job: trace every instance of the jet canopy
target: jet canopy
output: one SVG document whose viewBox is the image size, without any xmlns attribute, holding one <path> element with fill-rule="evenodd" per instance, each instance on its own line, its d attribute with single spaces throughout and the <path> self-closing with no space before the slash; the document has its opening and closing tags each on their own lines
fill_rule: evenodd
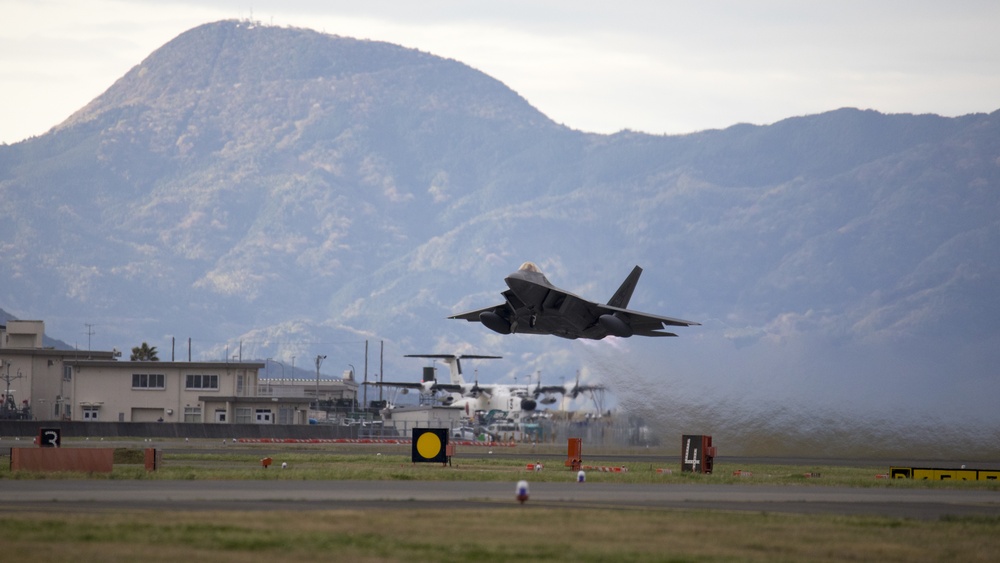
<svg viewBox="0 0 1000 563">
<path fill-rule="evenodd" d="M 541 273 L 540 269 L 538 268 L 536 264 L 530 261 L 526 261 L 519 267 L 519 271 L 523 271 L 537 273 Z"/>
</svg>

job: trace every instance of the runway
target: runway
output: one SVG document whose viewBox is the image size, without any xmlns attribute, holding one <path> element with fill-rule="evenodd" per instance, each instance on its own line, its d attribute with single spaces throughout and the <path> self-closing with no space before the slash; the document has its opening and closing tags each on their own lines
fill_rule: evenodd
<svg viewBox="0 0 1000 563">
<path fill-rule="evenodd" d="M 454 481 L 188 481 L 0 480 L 0 497 L 6 510 L 74 511 L 83 512 L 126 509 L 188 511 L 215 510 L 255 511 L 260 510 L 365 510 L 376 509 L 493 508 L 518 506 L 514 496 L 515 483 Z M 531 483 L 531 496 L 525 506 L 575 509 L 672 510 L 715 510 L 815 514 L 870 515 L 918 519 L 939 519 L 945 516 L 981 516 L 1000 517 L 1000 492 L 979 490 L 939 490 L 935 489 L 714 485 L 641 485 L 605 483 Z"/>
</svg>

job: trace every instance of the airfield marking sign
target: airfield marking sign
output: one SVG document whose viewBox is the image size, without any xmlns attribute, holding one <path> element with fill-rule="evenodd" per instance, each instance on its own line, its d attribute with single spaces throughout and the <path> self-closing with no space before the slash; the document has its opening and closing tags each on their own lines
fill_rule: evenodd
<svg viewBox="0 0 1000 563">
<path fill-rule="evenodd" d="M 58 428 L 39 428 L 39 435 L 37 441 L 39 447 L 61 447 L 61 430 Z"/>
<path fill-rule="evenodd" d="M 448 443 L 448 430 L 439 428 L 415 428 L 412 433 L 412 463 L 425 462 L 448 463 L 446 447 Z"/>
</svg>

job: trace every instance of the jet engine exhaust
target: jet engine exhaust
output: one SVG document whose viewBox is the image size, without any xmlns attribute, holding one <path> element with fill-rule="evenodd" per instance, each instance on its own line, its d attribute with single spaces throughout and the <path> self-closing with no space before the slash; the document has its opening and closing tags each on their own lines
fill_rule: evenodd
<svg viewBox="0 0 1000 563">
<path fill-rule="evenodd" d="M 616 315 L 608 314 L 604 314 L 599 317 L 598 320 L 602 327 L 612 335 L 625 338 L 630 337 L 633 335 L 632 329 L 626 322 Z"/>
<path fill-rule="evenodd" d="M 501 334 L 511 334 L 511 324 L 499 315 L 490 311 L 485 311 L 479 314 L 480 322 L 489 329 Z"/>
</svg>

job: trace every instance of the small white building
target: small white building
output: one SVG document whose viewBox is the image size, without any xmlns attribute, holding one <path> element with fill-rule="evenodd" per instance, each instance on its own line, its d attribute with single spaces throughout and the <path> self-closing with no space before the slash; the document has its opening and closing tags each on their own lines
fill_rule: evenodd
<svg viewBox="0 0 1000 563">
<path fill-rule="evenodd" d="M 400 407 L 383 410 L 382 412 L 385 428 L 393 428 L 401 435 L 408 436 L 413 428 L 455 428 L 461 426 L 464 420 L 464 411 L 461 407 L 439 406 L 413 406 L 411 407 Z"/>
</svg>

